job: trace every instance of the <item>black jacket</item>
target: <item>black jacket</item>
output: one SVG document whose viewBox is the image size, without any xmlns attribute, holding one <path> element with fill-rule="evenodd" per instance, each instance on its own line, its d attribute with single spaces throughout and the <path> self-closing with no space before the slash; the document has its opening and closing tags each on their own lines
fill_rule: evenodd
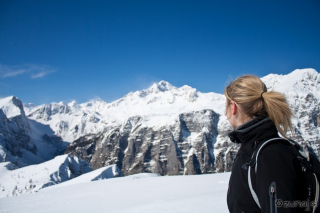
<svg viewBox="0 0 320 213">
<path fill-rule="evenodd" d="M 255 149 L 258 144 L 272 138 L 279 138 L 277 129 L 273 122 L 268 118 L 255 118 L 240 126 L 234 131 L 229 134 L 231 141 L 242 144 L 235 158 L 229 182 L 229 187 L 227 197 L 228 208 L 230 212 L 244 213 L 251 212 L 271 212 L 271 205 L 270 186 L 273 181 L 276 185 L 275 192 L 276 199 L 289 202 L 283 203 L 281 207 L 276 207 L 276 212 L 280 213 L 285 212 L 305 212 L 306 208 L 298 207 L 283 207 L 297 201 L 295 205 L 299 205 L 298 201 L 305 201 L 307 196 L 307 188 L 305 184 L 304 174 L 299 163 L 290 150 L 287 144 L 283 143 L 273 143 L 265 147 L 260 153 L 258 159 L 258 165 L 257 174 L 251 173 L 253 187 L 258 197 L 261 206 L 261 210 L 255 202 L 251 194 L 248 183 L 248 164 Z"/>
</svg>

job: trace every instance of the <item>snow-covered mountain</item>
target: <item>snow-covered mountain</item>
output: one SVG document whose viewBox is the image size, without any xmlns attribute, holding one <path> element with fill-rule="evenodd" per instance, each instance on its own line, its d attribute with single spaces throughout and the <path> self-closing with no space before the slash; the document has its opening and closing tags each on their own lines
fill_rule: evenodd
<svg viewBox="0 0 320 213">
<path fill-rule="evenodd" d="M 65 152 L 76 156 L 89 162 L 94 170 L 109 165 L 116 164 L 124 175 L 128 175 L 143 172 L 151 172 L 163 175 L 193 174 L 231 171 L 233 159 L 238 147 L 229 141 L 227 134 L 230 130 L 230 126 L 224 114 L 225 97 L 221 94 L 213 93 L 202 93 L 189 86 L 175 87 L 166 81 L 161 81 L 144 90 L 129 93 L 122 98 L 111 103 L 107 103 L 100 99 L 93 100 L 86 103 L 79 104 L 75 102 L 67 103 L 63 102 L 37 106 L 25 103 L 24 108 L 30 128 L 29 135 L 37 134 L 43 136 L 43 130 L 51 131 L 51 136 L 61 137 L 63 141 L 71 142 Z M 296 134 L 292 136 L 296 140 L 307 145 L 319 156 L 320 111 L 319 107 L 320 87 L 320 77 L 318 72 L 312 69 L 293 70 L 289 75 L 279 75 L 271 74 L 262 78 L 268 88 L 282 92 L 286 95 L 296 117 L 293 118 Z M 43 146 L 39 136 L 37 140 L 32 140 L 35 145 L 27 147 L 37 147 L 37 153 L 41 153 L 39 147 Z M 9 116 L 19 110 L 0 106 Z M 14 121 L 6 119 L 3 123 Z"/>
<path fill-rule="evenodd" d="M 21 101 L 13 96 L 11 96 L 6 98 L 0 99 L 0 162 L 9 161 L 20 167 L 27 165 L 40 163 L 53 158 L 58 154 L 62 152 L 63 153 L 67 144 L 54 134 L 50 127 L 33 120 L 27 118 Z"/>
<path fill-rule="evenodd" d="M 164 80 L 144 90 L 130 93 L 120 99 L 108 104 L 99 99 L 82 104 L 71 103 L 67 104 L 62 102 L 39 106 L 32 110 L 26 109 L 29 114 L 29 118 L 48 125 L 61 137 L 72 142 L 66 153 L 72 154 L 89 161 L 94 169 L 111 164 L 116 164 L 122 169 L 122 159 L 129 163 L 122 171 L 125 175 L 132 174 L 145 170 L 143 165 L 151 165 L 148 171 L 163 174 L 191 174 L 198 173 L 194 170 L 203 170 L 202 173 L 209 173 L 214 171 L 213 145 L 217 134 L 216 128 L 219 116 L 218 112 L 223 114 L 224 100 L 224 95 L 213 93 L 202 93 L 188 86 L 176 88 Z M 139 153 L 138 149 L 150 152 L 149 156 Z M 110 143 L 115 145 L 110 149 Z M 176 159 L 171 164 L 173 156 Z M 205 158 L 205 160 L 196 160 L 199 158 Z M 97 150 L 97 146 L 104 148 Z M 143 138 L 146 133 L 150 134 Z M 152 167 L 157 167 L 156 171 Z M 138 139 L 140 134 L 142 138 Z M 132 165 L 135 169 L 130 168 Z M 104 141 L 112 141 L 107 143 Z"/>
<path fill-rule="evenodd" d="M 0 198 L 8 197 L 37 192 L 47 187 L 58 184 L 62 186 L 66 185 L 60 183 L 68 181 L 67 185 L 75 184 L 79 183 L 115 177 L 120 175 L 116 166 L 117 165 L 111 165 L 107 167 L 101 168 L 93 172 L 89 163 L 74 156 L 62 155 L 48 161 L 37 165 L 28 166 L 21 168 L 15 168 L 15 165 L 9 162 L 0 163 Z M 81 177 L 77 178 L 76 177 L 81 175 Z"/>
<path fill-rule="evenodd" d="M 223 114 L 225 98 L 221 95 L 212 93 L 201 93 L 190 87 L 186 86 L 179 88 L 174 88 L 168 83 L 162 81 L 146 90 L 130 93 L 125 97 L 110 104 L 109 110 L 112 106 L 113 115 L 122 114 L 123 118 L 130 116 L 124 123 L 116 122 L 97 134 L 91 134 L 81 137 L 73 142 L 68 148 L 66 152 L 88 160 L 94 169 L 111 164 L 117 164 L 124 174 L 128 175 L 143 172 L 151 172 L 163 175 L 192 174 L 198 174 L 216 172 L 231 171 L 233 159 L 239 147 L 228 140 L 227 133 L 231 130 L 226 118 Z M 291 137 L 306 145 L 319 156 L 320 110 L 319 112 L 320 75 L 313 69 L 294 70 L 289 75 L 278 75 L 270 74 L 262 79 L 270 89 L 282 92 L 286 95 L 295 115 L 293 122 L 295 129 L 295 134 Z"/>
<path fill-rule="evenodd" d="M 296 140 L 311 147 L 320 158 L 320 74 L 313 69 L 304 69 L 302 70 L 296 70 L 291 73 L 287 75 L 281 75 L 271 74 L 262 78 L 262 79 L 266 84 L 269 90 L 273 90 L 281 92 L 285 94 L 295 117 L 292 119 L 295 130 L 295 135 L 291 136 Z"/>
<path fill-rule="evenodd" d="M 136 116 L 143 116 L 147 126 L 157 127 L 168 124 L 168 120 L 175 119 L 175 116 L 181 113 L 205 109 L 212 109 L 216 112 L 223 113 L 223 107 L 224 95 L 213 93 L 202 93 L 188 86 L 177 88 L 162 80 L 161 82 L 153 84 L 150 88 L 135 92 L 131 92 L 122 98 L 110 103 L 106 103 L 100 99 L 96 99 L 82 104 L 78 104 L 74 101 L 68 104 L 63 102 L 49 104 L 35 107 L 28 105 L 24 105 L 26 113 L 29 118 L 50 126 L 64 141 L 72 142 L 80 137 L 85 135 L 98 133 L 112 126 L 114 127 L 123 124 L 128 118 Z"/>
</svg>

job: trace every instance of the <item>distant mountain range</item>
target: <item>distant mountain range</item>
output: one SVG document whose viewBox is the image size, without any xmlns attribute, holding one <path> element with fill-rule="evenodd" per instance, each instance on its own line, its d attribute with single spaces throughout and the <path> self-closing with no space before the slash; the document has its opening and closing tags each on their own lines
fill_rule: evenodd
<svg viewBox="0 0 320 213">
<path fill-rule="evenodd" d="M 75 102 L 68 103 L 60 102 L 37 106 L 33 104 L 24 104 L 14 96 L 0 99 L 0 162 L 9 161 L 19 167 L 44 162 L 64 153 L 75 156 L 90 163 L 93 170 L 106 166 L 116 164 L 123 175 L 128 175 L 143 172 L 157 173 L 163 175 L 198 174 L 230 171 L 232 166 L 233 158 L 238 149 L 237 145 L 230 142 L 227 135 L 231 128 L 224 114 L 225 97 L 221 94 L 213 93 L 202 93 L 189 86 L 176 87 L 165 81 L 160 81 L 147 89 L 130 93 L 114 102 L 107 103 L 100 99 L 96 99 L 85 103 L 79 104 Z M 286 75 L 271 74 L 261 78 L 266 84 L 269 90 L 275 90 L 284 93 L 296 117 L 292 119 L 295 129 L 294 139 L 303 144 L 319 156 L 320 142 L 320 74 L 313 69 L 300 69 Z"/>
</svg>

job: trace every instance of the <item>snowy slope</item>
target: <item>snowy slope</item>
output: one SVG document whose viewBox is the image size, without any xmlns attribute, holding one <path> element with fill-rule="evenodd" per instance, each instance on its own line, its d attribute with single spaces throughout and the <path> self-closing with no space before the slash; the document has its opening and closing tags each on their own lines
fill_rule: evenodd
<svg viewBox="0 0 320 213">
<path fill-rule="evenodd" d="M 78 176 L 85 173 L 92 171 L 90 165 L 86 162 L 73 156 L 64 155 L 58 156 L 54 159 L 41 164 L 23 167 L 23 168 L 14 169 L 14 165 L 8 162 L 0 163 L 0 197 L 6 197 L 15 196 L 27 193 L 31 193 L 36 192 L 43 188 L 63 182 Z M 100 174 L 104 169 L 100 170 Z M 94 174 L 98 176 L 98 172 Z"/>
<path fill-rule="evenodd" d="M 226 201 L 227 190 L 230 173 L 186 176 L 160 176 L 145 173 L 124 177 L 77 184 L 61 187 L 49 187 L 35 194 L 29 194 L 11 198 L 4 198 L 0 199 L 0 212 L 29 213 L 41 212 L 45 213 L 68 212 L 75 212 L 82 213 L 93 212 L 128 213 L 148 213 L 152 212 L 156 213 L 165 212 L 188 212 L 192 213 L 196 212 L 209 213 L 213 212 L 217 213 L 228 212 Z"/>
<path fill-rule="evenodd" d="M 53 186 L 53 187 L 57 188 L 58 187 L 63 187 L 65 186 L 77 184 L 84 183 L 92 181 L 96 181 L 106 179 L 117 177 L 120 177 L 120 172 L 118 168 L 115 164 L 108 166 L 86 173 L 67 181 L 58 184 Z"/>
</svg>

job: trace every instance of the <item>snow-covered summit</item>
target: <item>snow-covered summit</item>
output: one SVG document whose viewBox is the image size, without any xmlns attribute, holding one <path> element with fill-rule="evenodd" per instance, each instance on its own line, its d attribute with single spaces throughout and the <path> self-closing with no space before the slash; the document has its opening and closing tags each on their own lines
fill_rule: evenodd
<svg viewBox="0 0 320 213">
<path fill-rule="evenodd" d="M 69 107 L 78 107 L 78 105 L 76 101 L 74 100 L 67 104 Z"/>
<path fill-rule="evenodd" d="M 300 92 L 307 93 L 312 92 L 318 98 L 320 98 L 320 74 L 315 70 L 310 68 L 308 69 L 297 69 L 287 75 L 270 74 L 260 79 L 267 85 L 268 89 L 269 90 L 273 90 L 278 91 L 284 93 L 289 92 L 289 90 L 294 90 L 298 93 Z"/>
<path fill-rule="evenodd" d="M 93 99 L 85 103 L 79 104 L 79 107 L 83 109 L 85 108 L 88 109 L 95 111 L 99 111 L 106 107 L 107 103 L 101 99 L 99 98 L 95 98 L 97 99 Z"/>
<path fill-rule="evenodd" d="M 5 98 L 0 99 L 0 107 L 8 119 L 21 115 L 25 116 L 24 115 L 24 112 L 22 103 L 19 99 L 14 96 L 10 96 Z"/>
<path fill-rule="evenodd" d="M 153 83 L 149 88 L 141 90 L 135 92 L 131 92 L 129 93 L 122 98 L 124 98 L 128 97 L 133 96 L 145 97 L 153 94 L 154 95 L 160 93 L 164 93 L 172 90 L 177 89 L 177 88 L 168 82 L 163 80 L 157 83 Z M 116 102 L 119 100 L 115 101 Z"/>
<path fill-rule="evenodd" d="M 31 133 L 30 125 L 29 124 L 27 120 L 22 102 L 16 97 L 14 96 L 10 96 L 0 100 L 0 108 L 9 120 L 14 123 L 19 130 L 27 133 Z"/>
<path fill-rule="evenodd" d="M 206 109 L 212 109 L 218 113 L 223 114 L 224 96 L 216 93 L 202 93 L 191 87 L 186 85 L 179 88 L 173 86 L 167 82 L 161 81 L 158 83 L 153 85 L 148 89 L 132 92 L 120 99 L 108 104 L 106 108 L 98 112 L 104 117 L 106 117 L 109 122 L 117 123 L 125 122 L 129 117 L 140 116 L 147 118 L 152 126 L 160 126 L 164 124 L 162 118 L 170 119 L 181 113 Z"/>
<path fill-rule="evenodd" d="M 320 145 L 314 142 L 319 141 L 320 125 L 320 74 L 316 70 L 312 69 L 297 69 L 287 75 L 283 75 L 271 74 L 266 76 L 262 78 L 268 88 L 268 91 L 272 90 L 280 92 L 284 94 L 287 98 L 287 100 L 295 117 L 292 120 L 293 124 L 296 128 L 296 132 L 302 137 L 304 141 L 312 142 L 312 144 L 310 144 L 314 150 L 320 150 Z M 316 154 L 320 155 L 320 152 Z"/>
<path fill-rule="evenodd" d="M 161 92 L 169 91 L 173 89 L 175 89 L 177 88 L 169 83 L 170 82 L 164 81 L 163 80 L 158 83 L 155 83 L 150 87 L 146 90 L 144 90 L 150 93 L 154 93 Z"/>
</svg>

